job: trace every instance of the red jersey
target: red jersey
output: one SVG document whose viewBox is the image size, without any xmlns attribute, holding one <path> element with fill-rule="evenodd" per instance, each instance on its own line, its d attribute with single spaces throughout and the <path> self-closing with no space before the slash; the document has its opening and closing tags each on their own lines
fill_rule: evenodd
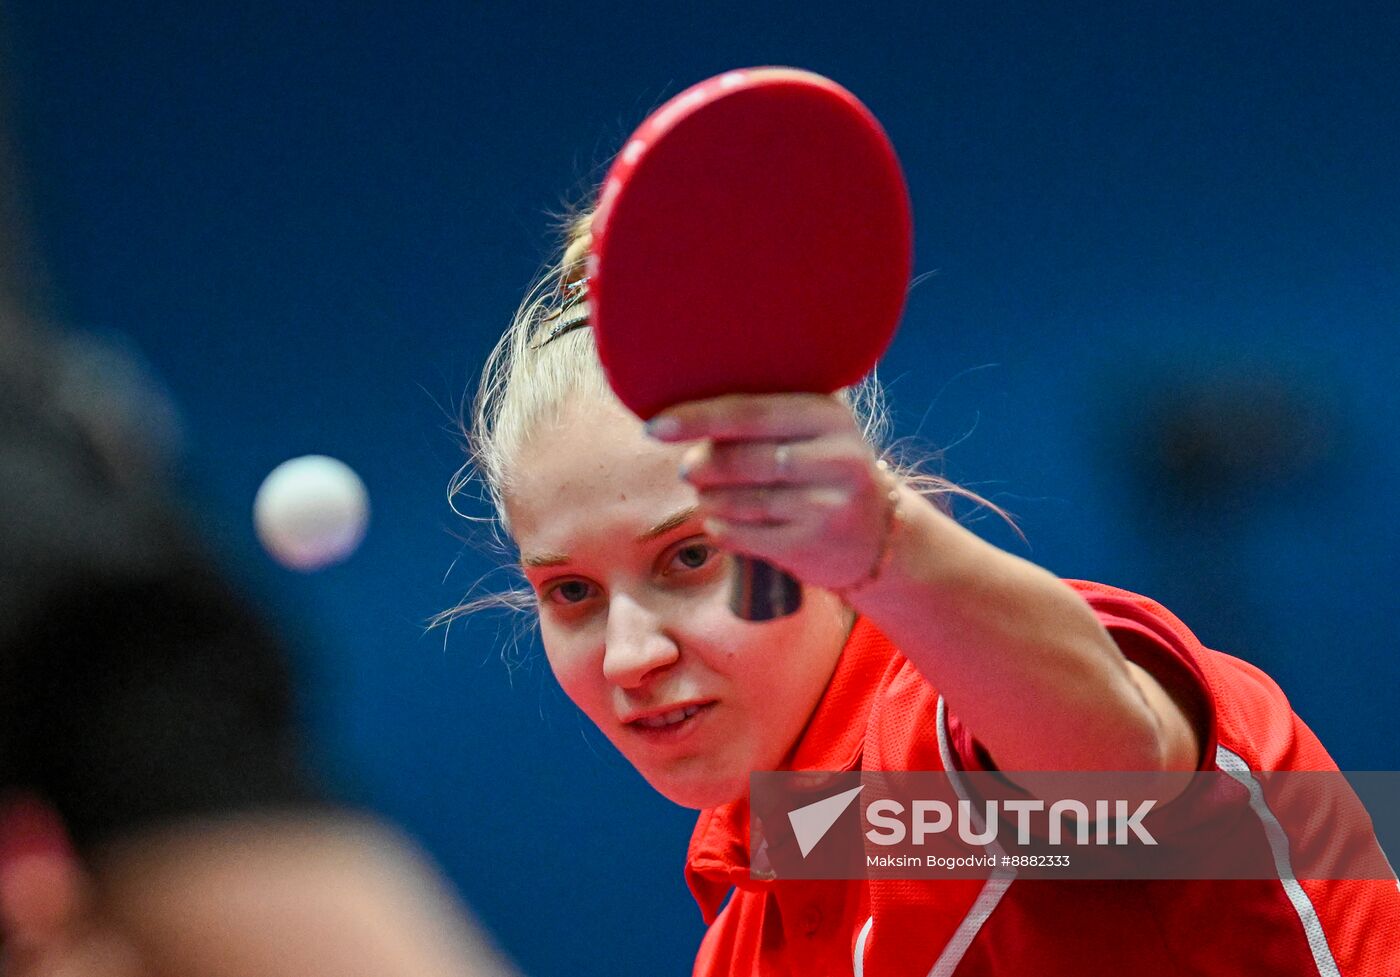
<svg viewBox="0 0 1400 977">
<path fill-rule="evenodd" d="M 1400 974 L 1400 886 L 1392 881 L 1017 880 L 1013 873 L 986 880 L 754 880 L 749 867 L 749 808 L 747 798 L 701 812 L 690 845 L 685 875 L 708 926 L 693 972 L 699 975 L 939 977 L 1039 977 L 1229 975 L 1393 977 Z M 1250 787 L 1252 770 L 1336 770 L 1334 762 L 1269 677 L 1246 662 L 1204 647 L 1176 617 L 1147 598 L 1101 585 L 1070 580 L 1129 659 L 1149 671 L 1164 687 L 1191 696 L 1203 745 L 1202 770 L 1219 770 Z M 985 754 L 923 676 L 868 620 L 858 617 L 825 693 L 793 754 L 792 770 L 962 770 L 985 769 Z"/>
</svg>

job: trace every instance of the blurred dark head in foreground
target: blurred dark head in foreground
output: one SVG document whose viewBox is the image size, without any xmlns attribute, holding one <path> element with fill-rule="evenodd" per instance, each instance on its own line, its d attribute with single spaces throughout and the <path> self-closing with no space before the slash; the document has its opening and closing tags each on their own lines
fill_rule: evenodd
<svg viewBox="0 0 1400 977">
<path fill-rule="evenodd" d="M 285 648 L 274 628 L 229 580 L 189 527 L 148 429 L 155 417 L 126 359 L 10 322 L 0 334 L 0 976 L 19 977 L 69 973 L 93 977 L 294 977 L 503 975 L 510 972 L 413 847 L 381 825 L 323 802 L 302 766 Z"/>
<path fill-rule="evenodd" d="M 0 360 L 0 624 L 0 784 L 37 792 L 58 808 L 80 848 L 164 820 L 264 805 L 300 803 L 309 797 L 295 759 L 290 689 L 284 656 L 275 636 L 197 544 L 169 493 L 165 467 L 143 428 L 145 413 L 133 392 L 152 389 L 134 381 L 133 367 L 113 350 L 105 358 L 119 384 L 104 382 L 101 348 L 10 325 Z"/>
<path fill-rule="evenodd" d="M 80 974 L 84 977 L 470 977 L 512 973 L 415 848 L 376 820 L 337 809 L 320 797 L 303 766 L 285 646 L 264 612 L 239 592 L 190 528 L 156 435 L 169 430 L 169 412 L 127 356 L 9 320 L 0 331 L 0 976 Z"/>
<path fill-rule="evenodd" d="M 5 123 L 4 31 L 0 28 L 0 977 L 153 977 L 176 974 L 186 977 L 485 977 L 509 972 L 414 847 L 372 819 L 338 810 L 321 800 L 301 764 L 286 650 L 262 611 L 240 593 L 191 528 L 164 459 L 174 431 L 173 413 L 131 359 L 112 347 L 34 325 L 39 269 L 26 245 L 17 171 Z"/>
</svg>

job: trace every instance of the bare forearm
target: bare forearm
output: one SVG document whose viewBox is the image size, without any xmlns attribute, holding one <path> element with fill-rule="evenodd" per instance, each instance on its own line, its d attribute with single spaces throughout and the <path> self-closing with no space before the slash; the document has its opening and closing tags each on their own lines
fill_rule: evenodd
<svg viewBox="0 0 1400 977">
<path fill-rule="evenodd" d="M 1041 568 L 990 545 L 939 512 L 923 498 L 905 488 L 901 505 L 906 516 L 881 579 L 856 593 L 851 601 L 899 646 L 985 746 L 1003 770 L 1100 769 L 1160 769 L 1164 762 L 1162 723 L 1117 647 L 1090 609 L 1069 586 Z"/>
</svg>

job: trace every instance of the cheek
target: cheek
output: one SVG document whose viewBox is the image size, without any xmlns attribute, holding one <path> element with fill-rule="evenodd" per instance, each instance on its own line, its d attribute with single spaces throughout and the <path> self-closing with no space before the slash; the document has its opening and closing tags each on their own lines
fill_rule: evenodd
<svg viewBox="0 0 1400 977">
<path fill-rule="evenodd" d="M 845 637 L 838 618 L 812 600 L 811 610 L 791 619 L 760 626 L 731 660 L 728 668 L 736 683 L 747 690 L 749 696 L 774 723 L 784 725 L 805 717 L 820 697 L 829 681 Z"/>
<path fill-rule="evenodd" d="M 602 680 L 601 657 L 590 653 L 586 644 L 576 636 L 567 637 L 558 633 L 551 633 L 547 626 L 542 625 L 541 638 L 545 651 L 546 658 L 559 685 L 576 705 L 588 712 L 590 704 L 598 698 Z"/>
</svg>

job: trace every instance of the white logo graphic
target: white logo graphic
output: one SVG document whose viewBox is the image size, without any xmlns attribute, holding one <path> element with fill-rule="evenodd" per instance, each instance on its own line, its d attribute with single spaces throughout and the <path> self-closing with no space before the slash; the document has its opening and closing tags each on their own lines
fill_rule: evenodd
<svg viewBox="0 0 1400 977">
<path fill-rule="evenodd" d="M 791 811 L 788 816 L 798 843 L 802 857 L 806 857 L 863 789 L 862 785 Z"/>
</svg>

